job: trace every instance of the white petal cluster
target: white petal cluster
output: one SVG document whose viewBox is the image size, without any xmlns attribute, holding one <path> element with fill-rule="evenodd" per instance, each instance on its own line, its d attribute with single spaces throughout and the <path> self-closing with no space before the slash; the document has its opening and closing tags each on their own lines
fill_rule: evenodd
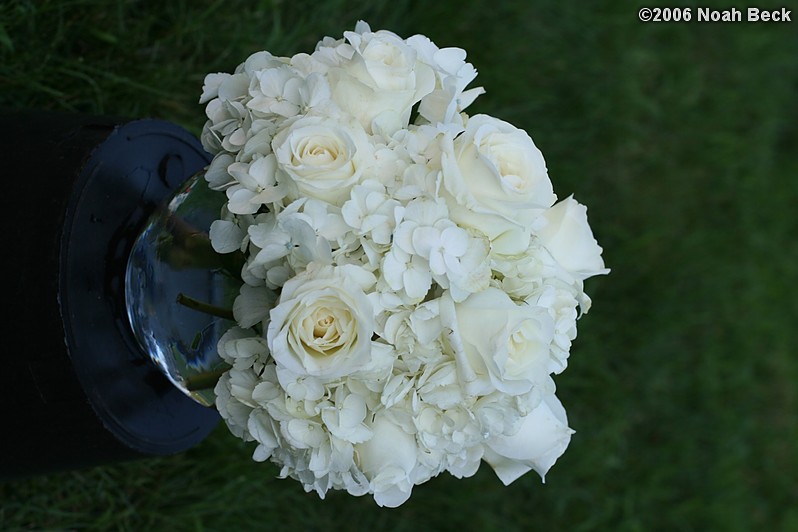
<svg viewBox="0 0 798 532">
<path fill-rule="evenodd" d="M 506 484 L 533 468 L 542 477 L 568 445 L 572 433 L 551 377 L 565 370 L 578 317 L 590 308 L 583 280 L 607 271 L 587 220 L 586 208 L 570 197 L 558 203 L 541 152 L 526 132 L 487 114 L 469 117 L 464 111 L 483 90 L 466 88 L 477 75 L 461 48 L 439 48 L 421 34 L 405 39 L 361 22 L 341 39 L 323 38 L 312 53 L 278 58 L 264 51 L 252 55 L 231 74 L 208 74 L 200 102 L 207 104 L 202 143 L 215 156 L 205 175 L 211 188 L 227 195 L 227 202 L 209 234 L 216 252 L 243 254 L 242 288 L 232 310 L 238 324 L 220 339 L 218 353 L 231 366 L 216 385 L 217 407 L 233 434 L 257 444 L 253 459 L 278 463 L 282 476 L 294 478 L 323 497 L 329 489 L 343 489 L 354 495 L 372 494 L 378 505 L 395 507 L 407 500 L 413 487 L 445 471 L 458 477 L 472 476 L 484 459 Z"/>
</svg>

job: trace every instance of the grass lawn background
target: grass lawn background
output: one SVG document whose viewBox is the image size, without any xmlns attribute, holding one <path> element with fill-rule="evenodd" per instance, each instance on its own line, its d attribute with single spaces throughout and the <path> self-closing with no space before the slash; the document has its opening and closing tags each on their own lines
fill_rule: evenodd
<svg viewBox="0 0 798 532">
<path fill-rule="evenodd" d="M 474 84 L 487 90 L 468 111 L 490 113 L 528 131 L 545 155 L 556 193 L 585 203 L 611 275 L 586 282 L 595 306 L 580 322 L 568 369 L 557 378 L 558 391 L 576 435 L 543 484 L 531 472 L 505 489 L 487 465 L 466 481 L 443 475 L 415 489 L 410 501 L 397 510 L 378 509 L 371 498 L 332 493 L 323 502 L 292 480 L 276 480 L 277 467 L 250 461 L 253 446 L 238 442 L 222 425 L 203 444 L 181 455 L 0 483 L 0 529 L 223 530 L 278 529 L 472 530 L 798 530 L 798 363 L 795 357 L 798 266 L 798 3 L 791 24 L 716 24 L 695 22 L 696 4 L 691 23 L 640 23 L 637 4 L 627 2 L 487 1 L 461 0 L 324 1 L 26 1 L 10 0 L 0 5 L 0 108 L 33 108 L 168 119 L 199 135 L 205 118 L 197 102 L 205 72 L 231 71 L 251 53 L 263 48 L 281 56 L 310 50 L 323 35 L 339 36 L 361 18 L 406 37 L 421 32 L 440 46 L 462 46 L 480 73 Z M 731 4 L 709 1 L 699 5 L 727 10 Z M 763 0 L 757 7 L 779 8 L 785 5 Z"/>
</svg>

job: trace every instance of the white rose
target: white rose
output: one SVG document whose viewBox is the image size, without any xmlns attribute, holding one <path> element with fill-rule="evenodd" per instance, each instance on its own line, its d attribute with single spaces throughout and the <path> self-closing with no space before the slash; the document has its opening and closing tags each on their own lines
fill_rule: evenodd
<svg viewBox="0 0 798 532">
<path fill-rule="evenodd" d="M 321 117 L 307 116 L 294 121 L 275 136 L 272 146 L 279 168 L 296 188 L 289 193 L 289 199 L 293 200 L 302 197 L 311 197 L 339 206 L 348 199 L 351 188 L 360 181 L 364 170 L 371 158 L 372 149 L 365 132 L 358 124 L 347 124 L 341 121 Z"/>
<path fill-rule="evenodd" d="M 546 308 L 514 303 L 503 291 L 491 287 L 470 296 L 462 303 L 455 303 L 447 291 L 440 299 L 440 310 L 442 323 L 451 330 L 449 338 L 457 364 L 459 378 L 466 393 L 477 396 L 489 394 L 496 390 L 513 396 L 528 392 L 535 386 L 548 381 L 549 349 L 554 333 L 554 323 Z"/>
<path fill-rule="evenodd" d="M 340 108 L 357 118 L 366 130 L 371 131 L 376 118 L 383 125 L 394 124 L 387 129 L 398 129 L 408 124 L 411 107 L 435 88 L 435 74 L 430 66 L 417 60 L 417 51 L 395 34 L 384 29 L 373 33 L 365 22 L 358 22 L 355 32 L 346 32 L 345 36 L 351 46 L 351 57 L 338 63 L 328 72 L 333 98 Z"/>
<path fill-rule="evenodd" d="M 451 135 L 443 135 L 441 143 L 441 159 L 443 183 L 452 220 L 465 227 L 470 227 L 482 232 L 490 239 L 495 252 L 508 255 L 523 252 L 529 243 L 529 229 L 533 220 L 554 203 L 555 198 L 543 156 L 527 133 L 507 123 L 487 115 L 475 115 L 468 120 L 465 131 L 452 141 Z"/>
<path fill-rule="evenodd" d="M 527 299 L 527 303 L 547 308 L 555 323 L 555 330 L 551 348 L 551 358 L 549 368 L 551 372 L 558 374 L 566 369 L 572 341 L 577 337 L 577 321 L 580 311 L 585 312 L 584 307 L 580 307 L 578 290 L 574 286 L 552 281 L 551 284 L 546 284 Z"/>
<path fill-rule="evenodd" d="M 374 494 L 375 500 L 379 506 L 398 507 L 410 497 L 413 485 L 411 474 L 417 463 L 417 448 L 415 437 L 393 421 L 384 410 L 377 413 L 370 427 L 374 435 L 366 442 L 356 445 L 355 449 L 360 468 L 370 481 L 370 489 Z"/>
<path fill-rule="evenodd" d="M 609 269 L 605 268 L 601 254 L 603 250 L 598 244 L 588 223 L 587 216 L 587 208 L 569 196 L 544 212 L 542 216 L 546 223 L 536 232 L 542 243 L 561 266 L 576 278 L 580 280 L 596 275 L 609 273 Z"/>
<path fill-rule="evenodd" d="M 371 361 L 371 341 L 374 330 L 374 312 L 371 304 L 357 280 L 346 268 L 318 267 L 314 264 L 306 270 L 287 282 L 283 286 L 278 305 L 271 310 L 267 336 L 269 348 L 276 363 L 299 375 L 307 375 L 326 379 L 344 376 L 356 371 Z"/>
<path fill-rule="evenodd" d="M 568 427 L 566 413 L 562 405 L 556 396 L 552 394 L 544 397 L 540 404 L 526 416 L 521 419 L 520 428 L 514 435 L 496 437 L 486 442 L 484 460 L 489 463 L 504 484 L 508 485 L 533 468 L 545 482 L 545 474 L 567 448 L 574 431 Z"/>
</svg>

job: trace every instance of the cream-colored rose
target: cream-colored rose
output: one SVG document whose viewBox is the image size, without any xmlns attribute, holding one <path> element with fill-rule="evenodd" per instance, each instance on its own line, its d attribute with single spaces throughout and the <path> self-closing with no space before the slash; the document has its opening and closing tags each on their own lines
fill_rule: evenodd
<svg viewBox="0 0 798 532">
<path fill-rule="evenodd" d="M 483 459 L 490 464 L 502 482 L 508 485 L 533 468 L 545 481 L 545 474 L 567 448 L 574 431 L 568 427 L 566 412 L 557 397 L 552 394 L 544 397 L 539 405 L 521 420 L 519 430 L 512 436 L 496 437 L 486 442 Z"/>
<path fill-rule="evenodd" d="M 367 24 L 359 22 L 354 32 L 346 32 L 345 36 L 351 46 L 351 56 L 329 70 L 328 77 L 332 91 L 332 97 L 341 109 L 356 117 L 367 131 L 372 131 L 373 122 L 378 119 L 383 129 L 398 129 L 407 125 L 412 106 L 433 90 L 435 86 L 435 74 L 430 66 L 417 60 L 417 51 L 395 34 L 386 30 L 371 32 Z"/>
<path fill-rule="evenodd" d="M 497 390 L 512 395 L 519 395 L 530 391 L 534 385 L 548 382 L 550 344 L 554 334 L 554 323 L 546 308 L 514 303 L 503 291 L 492 287 L 469 296 L 464 302 L 456 303 L 447 292 L 440 300 L 440 311 L 442 324 L 451 330 L 449 341 L 454 354 L 461 384 L 466 393 L 476 396 L 487 395 Z"/>
<path fill-rule="evenodd" d="M 453 140 L 449 135 L 443 135 L 441 143 L 441 159 L 443 183 L 451 218 L 460 226 L 474 228 L 489 237 L 494 252 L 509 255 L 520 253 L 528 247 L 531 222 L 556 200 L 542 154 L 526 132 L 498 119 L 485 115 L 475 115 L 468 120 L 465 130 Z"/>
<path fill-rule="evenodd" d="M 411 475 L 417 463 L 417 444 L 414 436 L 399 425 L 383 410 L 375 414 L 369 428 L 373 431 L 373 435 L 369 440 L 355 446 L 355 450 L 359 467 L 369 480 L 370 490 L 379 506 L 397 507 L 406 501 L 410 496 L 413 485 Z"/>
<path fill-rule="evenodd" d="M 335 268 L 331 266 L 317 267 L 313 264 L 306 270 L 284 284 L 280 295 L 279 304 L 271 310 L 267 336 L 269 349 L 278 366 L 282 366 L 300 376 L 305 375 L 326 379 L 341 377 L 356 371 L 371 361 L 371 341 L 374 330 L 374 310 L 360 283 L 344 268 Z"/>
<path fill-rule="evenodd" d="M 598 244 L 588 223 L 586 206 L 580 204 L 570 196 L 555 205 L 543 213 L 542 217 L 546 223 L 536 233 L 543 244 L 562 267 L 580 281 L 592 276 L 609 273 L 609 269 L 605 268 L 601 254 L 603 250 Z"/>
<path fill-rule="evenodd" d="M 293 200 L 302 197 L 312 197 L 340 207 L 349 197 L 351 188 L 361 180 L 364 171 L 371 159 L 371 146 L 363 129 L 357 123 L 347 124 L 339 120 L 320 117 L 308 116 L 295 120 L 278 133 L 272 142 L 272 146 L 281 174 L 288 177 L 288 199 Z"/>
</svg>

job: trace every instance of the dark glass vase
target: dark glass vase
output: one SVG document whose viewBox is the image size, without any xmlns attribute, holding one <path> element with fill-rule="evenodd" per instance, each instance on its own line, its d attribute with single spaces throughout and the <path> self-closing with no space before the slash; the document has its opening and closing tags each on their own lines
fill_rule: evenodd
<svg viewBox="0 0 798 532">
<path fill-rule="evenodd" d="M 139 457 L 177 453 L 196 445 L 210 433 L 220 419 L 214 409 L 197 403 L 172 383 L 139 344 L 128 320 L 125 294 L 128 265 L 136 241 L 182 184 L 206 166 L 210 159 L 194 136 L 172 124 L 157 120 L 128 121 L 72 114 L 18 112 L 1 114 L 3 125 L 0 141 L 8 171 L 2 209 L 7 246 L 4 250 L 6 278 L 10 283 L 3 300 L 6 311 L 3 328 L 6 345 L 1 378 L 4 452 L 0 454 L 0 477 L 9 478 L 88 466 Z M 156 320 L 177 301 L 141 311 L 150 320 Z"/>
</svg>

